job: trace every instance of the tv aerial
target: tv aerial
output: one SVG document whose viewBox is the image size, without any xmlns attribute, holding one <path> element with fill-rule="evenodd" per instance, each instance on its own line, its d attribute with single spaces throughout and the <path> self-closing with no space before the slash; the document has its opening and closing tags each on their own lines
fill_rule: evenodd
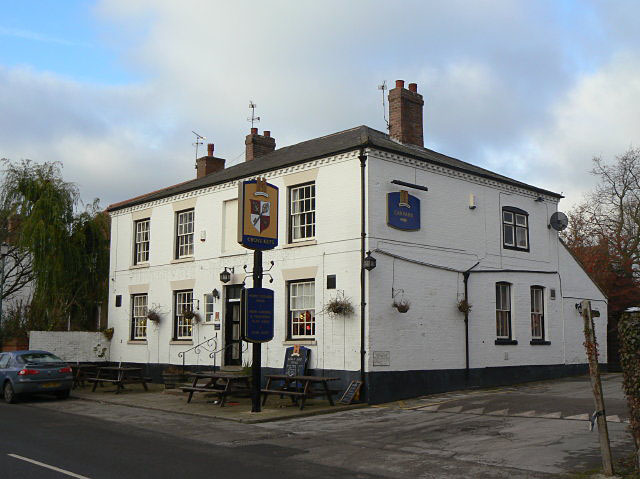
<svg viewBox="0 0 640 479">
<path fill-rule="evenodd" d="M 387 83 L 386 85 L 386 80 L 383 80 L 382 84 L 378 85 L 378 90 L 381 90 L 382 94 L 383 114 L 384 120 L 386 124 L 387 130 L 391 129 L 390 128 L 389 122 L 387 119 L 386 112 L 386 108 L 385 91 L 388 90 Z"/>
<path fill-rule="evenodd" d="M 256 117 L 255 114 L 255 110 L 257 106 L 251 99 L 249 103 L 249 107 L 251 110 L 251 116 L 246 119 L 251 123 L 251 127 L 253 128 L 255 122 L 259 122 L 260 120 L 260 116 Z"/>
<path fill-rule="evenodd" d="M 567 228 L 568 224 L 568 217 L 564 213 L 560 212 L 556 212 L 551 215 L 549 226 L 557 231 L 562 231 Z"/>
<path fill-rule="evenodd" d="M 191 144 L 196 147 L 195 148 L 195 153 L 196 163 L 195 168 L 197 169 L 198 150 L 199 146 L 204 144 L 204 140 L 207 138 L 203 136 L 192 130 L 192 132 L 195 136 L 195 142 Z"/>
</svg>

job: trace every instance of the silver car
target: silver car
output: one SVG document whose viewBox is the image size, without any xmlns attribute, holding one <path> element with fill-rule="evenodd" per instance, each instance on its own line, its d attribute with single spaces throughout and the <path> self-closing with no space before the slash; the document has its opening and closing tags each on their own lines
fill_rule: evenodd
<svg viewBox="0 0 640 479">
<path fill-rule="evenodd" d="M 40 350 L 26 350 L 0 353 L 0 382 L 5 403 L 15 403 L 20 395 L 36 393 L 52 393 L 62 400 L 69 397 L 73 382 L 72 369 L 66 362 L 49 352 Z"/>
</svg>

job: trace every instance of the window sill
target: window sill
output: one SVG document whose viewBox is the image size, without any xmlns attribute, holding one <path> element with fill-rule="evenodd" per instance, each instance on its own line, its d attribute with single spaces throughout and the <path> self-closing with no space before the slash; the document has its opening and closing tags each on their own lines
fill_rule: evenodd
<svg viewBox="0 0 640 479">
<path fill-rule="evenodd" d="M 171 345 L 193 345 L 193 340 L 172 340 L 168 343 Z"/>
<path fill-rule="evenodd" d="M 143 263 L 131 265 L 129 269 L 140 269 L 149 268 L 149 266 L 150 266 L 148 262 L 144 263 Z"/>
<path fill-rule="evenodd" d="M 128 344 L 142 345 L 146 345 L 148 344 L 146 338 L 145 340 L 141 340 L 140 339 L 136 340 L 128 340 L 127 343 Z"/>
<path fill-rule="evenodd" d="M 518 343 L 518 341 L 517 340 L 505 339 L 496 339 L 495 341 L 495 345 L 517 345 Z"/>
<path fill-rule="evenodd" d="M 550 345 L 551 343 L 552 342 L 540 339 L 533 339 L 530 341 L 530 345 Z"/>
<path fill-rule="evenodd" d="M 317 341 L 315 339 L 313 340 L 305 339 L 301 339 L 299 340 L 286 340 L 282 342 L 283 347 L 284 346 L 292 346 L 296 345 L 309 346 L 313 346 L 317 345 Z"/>
<path fill-rule="evenodd" d="M 508 250 L 515 251 L 530 253 L 530 247 L 524 248 L 516 247 L 503 244 L 503 248 Z"/>
<path fill-rule="evenodd" d="M 188 262 L 192 262 L 196 259 L 192 256 L 183 258 L 177 259 L 175 259 L 171 260 L 170 264 L 183 263 Z"/>
<path fill-rule="evenodd" d="M 314 240 L 309 240 L 305 241 L 295 242 L 284 244 L 282 246 L 283 249 L 298 247 L 302 247 L 306 246 L 317 245 L 317 240 L 313 239 Z"/>
</svg>

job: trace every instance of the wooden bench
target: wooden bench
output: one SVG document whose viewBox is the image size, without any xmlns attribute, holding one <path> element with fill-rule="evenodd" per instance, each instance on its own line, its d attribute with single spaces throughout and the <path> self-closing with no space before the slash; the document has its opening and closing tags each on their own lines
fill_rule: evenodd
<svg viewBox="0 0 640 479">
<path fill-rule="evenodd" d="M 132 376 L 128 374 L 142 373 L 142 368 L 122 367 L 99 367 L 98 372 L 95 378 L 87 378 L 87 381 L 93 383 L 92 393 L 93 391 L 94 393 L 98 384 L 109 383 L 117 385 L 116 394 L 119 394 L 121 390 L 125 389 L 123 385 L 128 384 L 142 383 L 145 391 L 148 391 L 147 382 L 151 382 L 151 379 L 143 376 Z M 115 375 L 115 377 L 104 377 L 104 373 Z"/>
<path fill-rule="evenodd" d="M 263 395 L 262 405 L 266 404 L 269 395 L 276 394 L 291 397 L 294 404 L 297 403 L 298 398 L 300 398 L 299 408 L 303 410 L 306 399 L 316 396 L 324 396 L 329 401 L 330 405 L 334 405 L 332 394 L 336 394 L 336 390 L 329 389 L 327 382 L 339 379 L 334 377 L 310 376 L 305 375 L 295 376 L 277 374 L 275 375 L 267 375 L 267 383 L 265 388 L 260 390 Z M 270 388 L 273 381 L 284 383 L 280 388 Z M 321 390 L 314 389 L 313 386 L 319 384 L 323 387 Z M 300 383 L 303 387 L 291 387 Z"/>
<path fill-rule="evenodd" d="M 218 373 L 212 372 L 210 373 L 194 373 L 190 375 L 194 378 L 192 385 L 180 387 L 181 391 L 189 393 L 187 403 L 191 402 L 194 393 L 198 392 L 215 394 L 218 398 L 220 407 L 223 407 L 226 397 L 240 393 L 246 393 L 249 389 L 249 376 L 241 374 Z M 198 383 L 202 378 L 208 381 L 205 386 L 198 386 Z M 218 384 L 219 380 L 224 384 Z"/>
</svg>

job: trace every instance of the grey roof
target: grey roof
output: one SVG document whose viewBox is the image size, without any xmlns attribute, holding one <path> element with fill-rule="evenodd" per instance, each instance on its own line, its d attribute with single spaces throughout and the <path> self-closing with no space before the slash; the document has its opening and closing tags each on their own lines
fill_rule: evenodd
<svg viewBox="0 0 640 479">
<path fill-rule="evenodd" d="M 287 166 L 365 147 L 369 147 L 399 154 L 423 161 L 523 188 L 534 192 L 562 198 L 562 195 L 526 184 L 462 161 L 419 146 L 402 144 L 390 138 L 388 134 L 375 130 L 363 125 L 350 129 L 278 149 L 253 161 L 241 163 L 198 179 L 191 180 L 111 205 L 107 209 L 113 211 L 170 196 L 259 174 Z"/>
</svg>

